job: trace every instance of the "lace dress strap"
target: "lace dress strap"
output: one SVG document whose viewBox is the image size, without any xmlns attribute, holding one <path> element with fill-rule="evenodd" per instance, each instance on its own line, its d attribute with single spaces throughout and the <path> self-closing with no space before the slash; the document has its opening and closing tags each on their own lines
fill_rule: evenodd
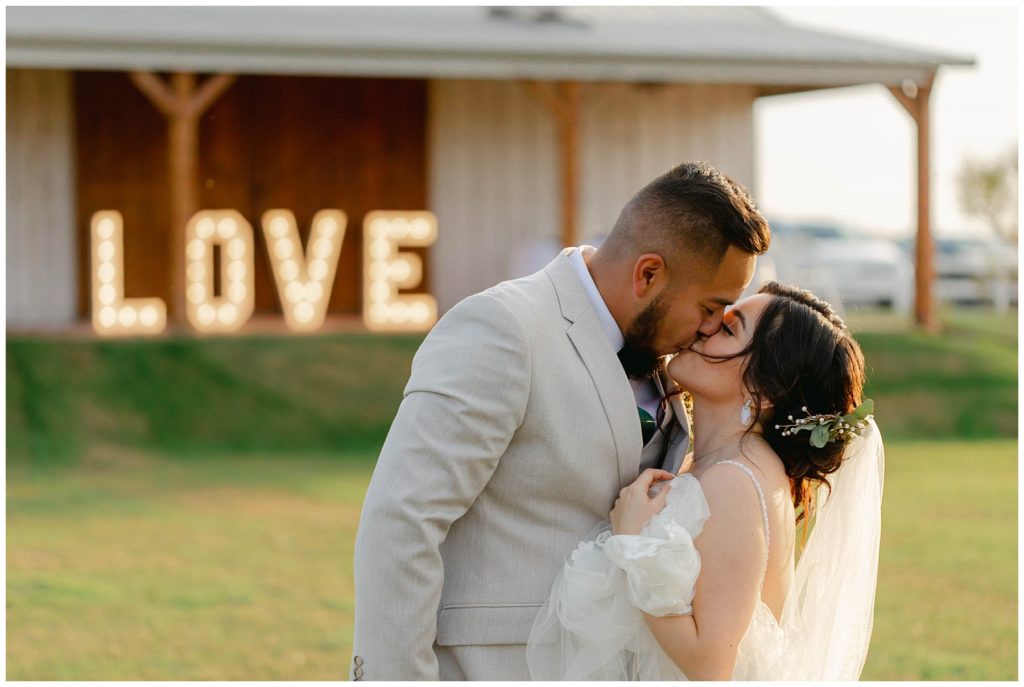
<svg viewBox="0 0 1024 687">
<path fill-rule="evenodd" d="M 737 461 L 729 459 L 725 459 L 717 462 L 714 464 L 728 464 L 736 466 L 745 472 L 751 479 L 759 495 L 765 538 L 765 557 L 760 586 L 763 589 L 768 566 L 768 560 L 770 548 L 770 530 L 767 506 L 765 493 L 759 481 L 752 470 L 747 466 Z"/>
</svg>

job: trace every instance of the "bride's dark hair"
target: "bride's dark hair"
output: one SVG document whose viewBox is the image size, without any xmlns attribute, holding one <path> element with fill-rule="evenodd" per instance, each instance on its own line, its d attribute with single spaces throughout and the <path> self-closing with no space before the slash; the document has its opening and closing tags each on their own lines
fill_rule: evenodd
<svg viewBox="0 0 1024 687">
<path fill-rule="evenodd" d="M 759 418 L 765 439 L 782 461 L 793 484 L 794 505 L 803 506 L 801 516 L 808 511 L 811 487 L 818 483 L 828 483 L 827 476 L 839 468 L 847 441 L 837 439 L 818 449 L 810 444 L 808 431 L 785 435 L 774 426 L 792 423 L 789 416 L 795 419 L 806 416 L 802 409 L 806 407 L 811 414 L 850 413 L 861 403 L 865 378 L 865 365 L 861 350 L 843 321 L 829 304 L 805 289 L 770 282 L 758 291 L 775 296 L 763 312 L 753 335 L 742 381 L 753 399 L 755 416 Z"/>
<path fill-rule="evenodd" d="M 828 484 L 827 476 L 839 468 L 848 440 L 837 439 L 818 449 L 810 444 L 808 431 L 784 435 L 775 425 L 791 424 L 790 415 L 794 420 L 806 416 L 805 406 L 811 414 L 850 413 L 861 403 L 865 378 L 865 365 L 861 350 L 843 321 L 829 304 L 808 291 L 797 287 L 769 282 L 758 292 L 774 296 L 764 309 L 748 346 L 733 357 L 749 356 L 741 379 L 753 402 L 752 410 L 762 429 L 764 438 L 781 460 L 791 481 L 794 505 L 800 508 L 798 521 L 810 513 L 812 488 L 821 483 Z"/>
</svg>

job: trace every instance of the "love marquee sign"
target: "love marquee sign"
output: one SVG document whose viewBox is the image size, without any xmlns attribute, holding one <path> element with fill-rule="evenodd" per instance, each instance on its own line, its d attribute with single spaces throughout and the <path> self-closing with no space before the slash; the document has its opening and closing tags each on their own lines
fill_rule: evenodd
<svg viewBox="0 0 1024 687">
<path fill-rule="evenodd" d="M 247 322 L 254 311 L 254 230 L 237 210 L 201 210 L 188 221 L 185 234 L 186 320 L 200 333 L 233 333 Z M 383 332 L 427 331 L 437 320 L 437 301 L 429 294 L 400 294 L 398 290 L 416 288 L 422 281 L 423 268 L 421 256 L 399 248 L 431 246 L 437 239 L 437 219 L 431 212 L 372 211 L 365 216 L 363 230 L 363 320 L 369 330 Z M 294 214 L 286 209 L 271 209 L 261 216 L 261 226 L 287 327 L 294 332 L 314 332 L 323 326 L 347 224 L 346 213 L 336 209 L 321 210 L 314 216 L 306 247 L 302 247 Z M 92 293 L 92 325 L 100 336 L 141 336 L 161 334 L 167 326 L 166 305 L 161 298 L 127 298 L 124 293 L 123 244 L 123 218 L 116 210 L 102 210 L 91 217 Z M 220 270 L 221 295 L 214 294 L 214 270 Z M 220 264 L 214 265 L 215 247 L 220 247 Z"/>
</svg>

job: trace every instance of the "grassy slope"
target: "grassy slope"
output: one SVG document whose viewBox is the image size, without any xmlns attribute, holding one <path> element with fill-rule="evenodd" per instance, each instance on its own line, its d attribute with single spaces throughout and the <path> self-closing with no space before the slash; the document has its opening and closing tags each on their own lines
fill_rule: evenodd
<svg viewBox="0 0 1024 687">
<path fill-rule="evenodd" d="M 991 316 L 983 318 L 974 313 L 959 313 L 948 319 L 943 335 L 935 336 L 904 329 L 892 332 L 863 332 L 857 334 L 868 364 L 868 385 L 865 393 L 875 398 L 879 424 L 889 438 L 942 437 L 954 436 L 963 438 L 1013 436 L 1017 434 L 1017 315 L 1001 318 Z"/>
<path fill-rule="evenodd" d="M 7 345 L 7 449 L 13 459 L 72 460 L 98 445 L 118 444 L 175 455 L 246 452 L 327 454 L 379 447 L 399 403 L 419 337 L 348 334 L 313 337 L 272 337 L 122 341 L 9 339 Z M 1017 420 L 1017 376 L 1016 319 L 958 315 L 944 336 L 927 336 L 903 329 L 858 334 L 869 365 L 868 394 L 875 398 L 879 422 L 888 438 L 1016 436 Z"/>
<path fill-rule="evenodd" d="M 142 340 L 128 341 L 9 339 L 7 345 L 7 449 L 16 459 L 30 456 L 38 460 L 72 459 L 95 445 L 117 444 L 181 455 L 216 452 L 323 453 L 379 446 L 396 411 L 420 337 L 348 334 L 344 336 Z"/>
</svg>

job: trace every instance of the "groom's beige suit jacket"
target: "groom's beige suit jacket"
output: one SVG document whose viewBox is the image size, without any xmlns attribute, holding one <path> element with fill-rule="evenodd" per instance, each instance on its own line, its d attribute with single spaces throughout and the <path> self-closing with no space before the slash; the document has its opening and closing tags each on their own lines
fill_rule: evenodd
<svg viewBox="0 0 1024 687">
<path fill-rule="evenodd" d="M 403 400 L 381 452 L 364 502 L 355 548 L 355 624 L 350 678 L 375 680 L 528 679 L 524 648 L 534 619 L 569 551 L 609 512 L 621 488 L 633 482 L 640 471 L 642 439 L 633 390 L 569 259 L 570 247 L 537 274 L 501 284 L 461 301 L 438 322 L 416 353 Z M 690 444 L 682 404 L 676 401 L 665 422 L 665 469 L 677 471 Z"/>
</svg>

